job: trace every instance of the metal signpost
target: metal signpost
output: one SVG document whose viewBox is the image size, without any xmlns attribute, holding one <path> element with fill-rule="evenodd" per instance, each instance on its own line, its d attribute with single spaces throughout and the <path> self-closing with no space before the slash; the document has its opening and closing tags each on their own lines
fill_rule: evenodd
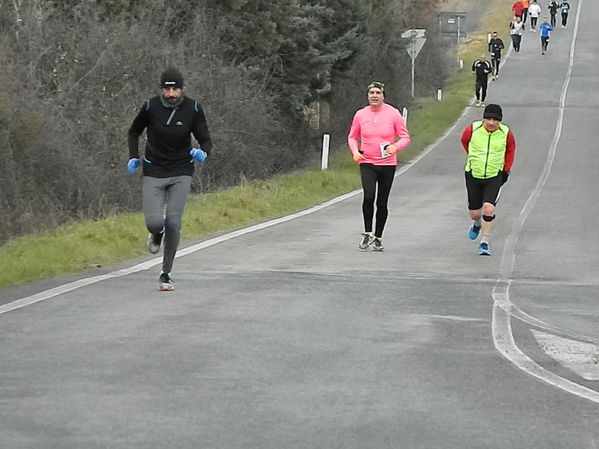
<svg viewBox="0 0 599 449">
<path fill-rule="evenodd" d="M 451 36 L 457 36 L 457 54 L 458 64 L 460 64 L 460 68 L 462 68 L 462 62 L 460 56 L 460 49 L 461 37 L 467 36 L 466 18 L 467 14 L 464 12 L 443 12 L 439 14 L 439 30 L 442 35 Z"/>
<path fill-rule="evenodd" d="M 411 66 L 412 79 L 411 80 L 411 95 L 414 99 L 415 91 L 414 87 L 415 81 L 415 59 L 422 48 L 426 40 L 425 35 L 426 29 L 410 29 L 401 34 L 402 38 L 410 39 L 410 42 L 406 48 L 407 51 L 411 58 L 412 63 Z"/>
</svg>

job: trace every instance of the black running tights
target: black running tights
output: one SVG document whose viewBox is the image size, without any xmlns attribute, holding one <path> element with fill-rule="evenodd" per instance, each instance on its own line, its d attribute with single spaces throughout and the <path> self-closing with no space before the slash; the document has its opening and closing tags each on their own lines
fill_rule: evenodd
<svg viewBox="0 0 599 449">
<path fill-rule="evenodd" d="M 363 199 L 362 208 L 364 223 L 364 231 L 370 233 L 372 231 L 374 212 L 374 204 L 376 199 L 376 219 L 374 236 L 381 238 L 388 215 L 388 200 L 394 178 L 396 165 L 385 166 L 366 164 L 360 164 L 360 171 L 363 190 Z"/>
<path fill-rule="evenodd" d="M 522 36 L 518 34 L 512 34 L 511 37 L 513 45 L 514 50 L 515 52 L 519 52 L 520 50 L 520 45 Z"/>
<path fill-rule="evenodd" d="M 486 98 L 487 92 L 487 79 L 477 79 L 475 85 L 475 92 L 477 100 L 484 102 Z"/>
</svg>

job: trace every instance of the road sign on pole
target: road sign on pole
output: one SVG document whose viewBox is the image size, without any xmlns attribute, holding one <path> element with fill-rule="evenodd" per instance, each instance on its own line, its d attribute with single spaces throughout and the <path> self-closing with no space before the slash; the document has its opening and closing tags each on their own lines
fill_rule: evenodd
<svg viewBox="0 0 599 449">
<path fill-rule="evenodd" d="M 467 22 L 466 24 L 467 13 L 463 12 L 443 12 L 439 14 L 439 29 L 441 34 L 445 36 L 457 36 L 457 55 L 458 63 L 461 64 L 460 47 L 461 37 L 467 36 Z"/>
<path fill-rule="evenodd" d="M 414 83 L 415 73 L 414 69 L 415 65 L 415 59 L 419 53 L 423 46 L 426 40 L 425 35 L 426 29 L 410 29 L 402 33 L 401 37 L 406 39 L 410 39 L 409 43 L 406 47 L 406 49 L 411 58 L 412 66 L 412 74 L 411 93 L 413 99 L 414 97 Z"/>
</svg>

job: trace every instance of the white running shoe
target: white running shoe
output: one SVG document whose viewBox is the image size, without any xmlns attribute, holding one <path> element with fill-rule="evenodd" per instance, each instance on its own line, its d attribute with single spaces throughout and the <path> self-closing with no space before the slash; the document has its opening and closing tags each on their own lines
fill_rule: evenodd
<svg viewBox="0 0 599 449">
<path fill-rule="evenodd" d="M 371 244 L 373 251 L 383 251 L 384 249 L 384 247 L 380 238 L 375 237 L 372 242 Z"/>
<path fill-rule="evenodd" d="M 156 254 L 159 252 L 163 238 L 164 234 L 164 230 L 161 233 L 155 234 L 150 233 L 148 237 L 147 242 L 148 251 L 152 254 Z"/>
<path fill-rule="evenodd" d="M 358 243 L 358 248 L 364 250 L 368 249 L 368 248 L 372 242 L 373 238 L 370 233 L 362 233 L 362 238 L 359 244 Z"/>
</svg>

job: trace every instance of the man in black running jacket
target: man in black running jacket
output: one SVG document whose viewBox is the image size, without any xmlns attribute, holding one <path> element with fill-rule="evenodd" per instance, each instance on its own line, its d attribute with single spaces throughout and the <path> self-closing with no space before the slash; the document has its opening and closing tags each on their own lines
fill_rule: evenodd
<svg viewBox="0 0 599 449">
<path fill-rule="evenodd" d="M 159 290 L 164 291 L 172 291 L 174 287 L 170 274 L 179 242 L 182 216 L 187 196 L 191 189 L 191 183 L 194 170 L 194 160 L 202 163 L 213 148 L 203 109 L 198 102 L 185 96 L 183 92 L 183 76 L 178 70 L 171 68 L 162 73 L 161 80 L 161 94 L 145 101 L 134 120 L 128 132 L 129 161 L 127 166 L 129 173 L 134 174 L 139 166 L 143 165 L 143 209 L 147 228 L 150 233 L 147 242 L 149 252 L 155 255 L 159 251 L 164 237 L 164 253 L 161 273 L 159 279 Z M 138 145 L 139 138 L 145 129 L 147 137 L 143 159 L 140 160 Z M 191 135 L 199 142 L 200 148 L 192 148 Z"/>
</svg>

